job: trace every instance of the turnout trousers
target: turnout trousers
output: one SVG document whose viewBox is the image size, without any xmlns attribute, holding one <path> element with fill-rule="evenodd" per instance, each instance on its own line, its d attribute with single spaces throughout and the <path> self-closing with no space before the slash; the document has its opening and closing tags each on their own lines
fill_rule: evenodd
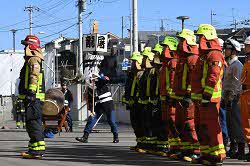
<svg viewBox="0 0 250 166">
<path fill-rule="evenodd" d="M 181 144 L 181 148 L 183 152 L 193 153 L 198 152 L 199 152 L 199 144 L 197 135 L 195 127 L 195 119 L 194 121 L 195 113 L 195 106 L 193 102 L 192 101 L 189 105 L 189 107 L 184 107 L 179 103 L 181 102 L 177 102 L 177 106 L 176 107 L 178 111 L 177 112 L 177 127 L 180 134 Z"/>
<path fill-rule="evenodd" d="M 16 113 L 16 126 L 19 127 L 20 127 L 22 124 L 24 128 L 26 125 L 25 120 L 26 122 L 25 118 L 26 120 L 25 116 L 26 118 L 25 113 L 26 112 L 22 112 L 20 111 Z"/>
<path fill-rule="evenodd" d="M 176 119 L 178 115 L 175 113 L 177 113 L 176 106 L 176 100 L 175 100 L 172 99 L 167 102 L 167 128 L 169 136 L 169 141 L 170 149 L 173 150 L 179 150 L 180 148 L 180 137 L 179 139 L 180 134 L 177 127 L 177 123 Z"/>
<path fill-rule="evenodd" d="M 222 133 L 219 120 L 219 113 L 220 103 L 214 103 L 210 102 L 210 103 L 206 105 L 202 105 L 202 103 L 199 107 L 199 118 L 195 118 L 200 120 L 196 123 L 199 124 L 199 139 L 200 145 L 201 155 L 205 157 L 209 157 L 216 158 L 222 160 L 226 157 L 226 153 L 223 142 Z"/>
<path fill-rule="evenodd" d="M 136 107 L 138 103 L 137 102 L 133 102 L 135 103 L 129 106 L 130 114 L 130 119 L 131 125 L 134 131 L 134 133 L 136 137 L 137 138 L 138 138 L 138 134 L 137 123 L 136 110 L 137 112 Z"/>
<path fill-rule="evenodd" d="M 45 146 L 43 130 L 42 125 L 42 102 L 39 100 L 37 100 L 26 105 L 26 130 L 30 138 L 29 144 L 28 145 L 28 149 L 29 147 L 28 153 L 35 155 L 43 155 L 45 152 Z"/>
</svg>

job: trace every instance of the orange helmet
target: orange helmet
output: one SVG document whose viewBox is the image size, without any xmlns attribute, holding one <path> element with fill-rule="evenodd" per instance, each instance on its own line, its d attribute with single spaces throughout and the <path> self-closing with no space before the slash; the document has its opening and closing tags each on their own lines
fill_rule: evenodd
<svg viewBox="0 0 250 166">
<path fill-rule="evenodd" d="M 33 35 L 27 35 L 25 39 L 21 41 L 21 45 L 22 44 L 26 46 L 29 46 L 30 50 L 36 50 L 40 48 L 40 41 L 38 37 Z"/>
</svg>

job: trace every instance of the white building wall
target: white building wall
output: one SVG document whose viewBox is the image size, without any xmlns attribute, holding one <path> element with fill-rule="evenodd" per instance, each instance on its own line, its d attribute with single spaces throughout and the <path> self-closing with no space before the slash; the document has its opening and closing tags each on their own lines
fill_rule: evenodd
<svg viewBox="0 0 250 166">
<path fill-rule="evenodd" d="M 18 94 L 18 90 L 19 78 L 20 71 L 24 63 L 24 59 L 23 58 L 24 54 L 20 53 L 14 53 L 16 54 L 8 53 L 2 53 L 4 54 L 0 54 L 0 63 L 1 61 L 0 70 L 0 95 L 7 96 L 11 96 L 11 93 L 16 95 Z"/>
</svg>

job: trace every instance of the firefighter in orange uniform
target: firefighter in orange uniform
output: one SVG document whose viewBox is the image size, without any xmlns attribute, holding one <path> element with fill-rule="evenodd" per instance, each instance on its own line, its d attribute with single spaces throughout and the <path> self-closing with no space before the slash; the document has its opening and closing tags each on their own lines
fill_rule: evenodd
<svg viewBox="0 0 250 166">
<path fill-rule="evenodd" d="M 187 29 L 183 29 L 177 36 L 180 40 L 177 51 L 179 59 L 176 69 L 174 89 L 174 94 L 178 96 L 182 99 L 177 100 L 176 111 L 176 123 L 178 130 L 181 134 L 180 133 L 181 145 L 181 149 L 180 153 L 175 154 L 173 157 L 177 159 L 182 159 L 191 162 L 193 159 L 198 157 L 197 153 L 199 152 L 199 145 L 194 122 L 194 105 L 191 99 L 191 75 L 194 69 L 196 62 L 198 58 L 198 48 L 196 44 L 196 37 L 193 31 Z"/>
<path fill-rule="evenodd" d="M 164 129 L 163 132 L 163 136 L 167 137 L 169 148 L 164 149 L 161 154 L 163 156 L 168 156 L 173 153 L 175 153 L 179 144 L 179 134 L 177 130 L 176 131 L 175 120 L 175 96 L 172 92 L 173 87 L 174 83 L 174 79 L 176 68 L 177 60 L 178 62 L 177 51 L 176 53 L 178 42 L 176 38 L 167 35 L 162 43 L 163 49 L 161 60 L 163 64 L 161 71 L 160 83 L 161 99 L 162 120 L 165 121 Z"/>
<path fill-rule="evenodd" d="M 191 161 L 194 163 L 198 163 L 206 165 L 222 165 L 223 161 L 226 156 L 226 152 L 224 147 L 221 128 L 219 122 L 219 112 L 221 96 L 223 69 L 225 62 L 218 39 L 216 31 L 214 27 L 208 24 L 201 24 L 198 29 L 196 33 L 199 38 L 199 58 L 197 61 L 195 69 L 193 73 L 191 81 L 192 93 L 191 95 L 193 100 L 200 103 L 198 111 L 198 118 L 195 119 L 195 124 L 199 125 L 199 130 L 198 132 L 200 145 L 201 155 L 200 157 Z"/>
<path fill-rule="evenodd" d="M 244 43 L 245 45 L 245 51 L 246 57 L 244 65 L 242 71 L 241 80 L 242 84 L 242 88 L 243 92 L 241 93 L 239 103 L 240 101 L 240 109 L 241 113 L 242 125 L 243 131 L 246 138 L 246 141 L 248 145 L 249 149 L 249 154 L 248 152 L 245 156 L 245 158 L 249 163 L 250 161 L 250 122 L 249 124 L 250 114 L 249 112 L 250 108 L 249 104 L 250 102 L 250 36 L 248 36 L 245 41 Z"/>
</svg>

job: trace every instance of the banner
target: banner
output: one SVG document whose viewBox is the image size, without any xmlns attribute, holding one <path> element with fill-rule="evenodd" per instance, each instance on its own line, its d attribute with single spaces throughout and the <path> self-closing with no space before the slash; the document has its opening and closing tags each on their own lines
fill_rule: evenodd
<svg viewBox="0 0 250 166">
<path fill-rule="evenodd" d="M 102 52 L 107 52 L 108 39 L 107 35 L 95 34 L 92 34 L 88 35 L 84 35 L 83 38 L 83 51 L 86 52 L 95 52 L 93 51 Z"/>
</svg>

